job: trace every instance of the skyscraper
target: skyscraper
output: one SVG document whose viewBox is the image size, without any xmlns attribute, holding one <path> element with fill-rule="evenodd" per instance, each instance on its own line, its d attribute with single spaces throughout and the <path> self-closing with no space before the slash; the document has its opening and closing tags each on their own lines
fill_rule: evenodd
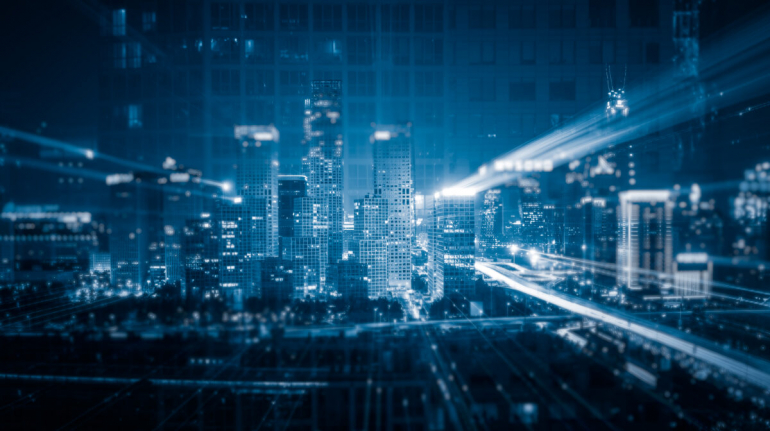
<svg viewBox="0 0 770 431">
<path fill-rule="evenodd" d="M 188 300 L 195 298 L 201 298 L 219 291 L 220 251 L 220 240 L 221 226 L 218 219 L 209 215 L 205 215 L 201 218 L 187 221 L 182 234 L 182 243 L 185 277 L 185 290 Z"/>
<path fill-rule="evenodd" d="M 502 238 L 503 234 L 503 208 L 499 189 L 487 190 L 484 196 L 484 206 L 481 215 L 480 238 L 480 248 L 482 252 L 486 252 L 489 248 L 498 244 Z"/>
<path fill-rule="evenodd" d="M 167 158 L 164 166 L 168 171 L 168 179 L 163 185 L 163 219 L 166 278 L 172 283 L 181 280 L 183 289 L 186 282 L 184 248 L 185 234 L 184 229 L 189 221 L 198 221 L 210 216 L 216 207 L 216 200 L 222 191 L 219 187 L 207 184 L 201 180 L 202 173 L 194 169 L 189 169 L 176 165 L 174 160 Z"/>
<path fill-rule="evenodd" d="M 253 208 L 259 208 L 259 204 L 264 202 L 264 198 L 252 196 L 237 196 L 233 198 L 223 198 L 219 203 L 220 243 L 220 259 L 219 280 L 220 292 L 237 309 L 242 308 L 244 300 L 249 297 L 259 297 L 261 293 L 260 288 L 260 270 L 259 261 L 254 251 L 259 250 L 261 245 L 255 244 L 257 238 L 264 237 L 264 231 L 257 232 L 259 224 L 253 212 Z"/>
<path fill-rule="evenodd" d="M 342 258 L 344 245 L 343 230 L 344 215 L 343 198 L 344 185 L 343 178 L 343 133 L 341 117 L 342 109 L 342 89 L 340 81 L 312 81 L 312 97 L 306 101 L 305 120 L 305 139 L 309 145 L 309 154 L 303 161 L 303 171 L 308 180 L 308 196 L 323 200 L 328 209 L 327 221 L 328 261 L 332 265 Z"/>
<path fill-rule="evenodd" d="M 280 139 L 278 130 L 272 126 L 235 126 L 235 139 L 239 148 L 239 153 L 237 175 L 237 195 L 250 198 L 243 202 L 250 206 L 249 210 L 254 221 L 256 237 L 253 244 L 254 248 L 251 252 L 257 259 L 261 259 L 278 256 L 278 170 L 279 166 L 278 155 L 278 143 Z"/>
<path fill-rule="evenodd" d="M 635 190 L 619 193 L 620 209 L 617 254 L 617 284 L 632 291 L 655 289 L 662 288 L 671 276 L 673 247 L 672 234 L 672 223 L 674 203 L 670 192 L 666 190 Z"/>
<path fill-rule="evenodd" d="M 366 267 L 369 282 L 367 295 L 372 298 L 384 297 L 388 290 L 388 239 L 389 235 L 388 202 L 385 198 L 368 196 L 354 202 L 355 213 L 354 218 L 354 241 L 350 249 L 355 259 Z"/>
<path fill-rule="evenodd" d="M 328 201 L 324 198 L 308 196 L 294 199 L 294 236 L 283 240 L 281 253 L 284 260 L 292 260 L 293 270 L 294 296 L 303 297 L 308 295 L 325 294 L 328 290 L 326 284 L 328 276 L 329 266 L 328 250 L 329 244 L 329 215 Z"/>
<path fill-rule="evenodd" d="M 165 262 L 163 218 L 163 191 L 158 182 L 164 177 L 155 173 L 138 172 L 109 175 L 105 180 L 110 189 L 110 203 L 111 207 L 110 222 L 111 282 L 113 286 L 138 292 L 154 287 L 146 282 L 152 269 L 153 278 L 157 281 L 161 275 L 165 280 Z"/>
<path fill-rule="evenodd" d="M 445 295 L 458 294 L 467 296 L 473 294 L 475 290 L 475 214 L 474 210 L 475 196 L 459 195 L 437 195 L 435 199 L 434 232 L 434 275 L 431 288 L 431 295 L 435 301 Z"/>
<path fill-rule="evenodd" d="M 279 237 L 285 238 L 294 236 L 294 203 L 296 198 L 307 197 L 307 177 L 300 175 L 278 175 L 278 188 L 279 200 L 278 204 L 279 210 Z"/>
<path fill-rule="evenodd" d="M 412 276 L 411 257 L 411 249 L 414 228 L 412 223 L 414 207 L 413 197 L 414 193 L 412 177 L 412 147 L 411 124 L 396 126 L 378 126 L 372 137 L 374 166 L 374 195 L 387 201 L 387 221 L 388 231 L 387 244 L 388 256 L 387 261 L 388 287 L 395 291 L 404 291 L 410 289 Z"/>
</svg>

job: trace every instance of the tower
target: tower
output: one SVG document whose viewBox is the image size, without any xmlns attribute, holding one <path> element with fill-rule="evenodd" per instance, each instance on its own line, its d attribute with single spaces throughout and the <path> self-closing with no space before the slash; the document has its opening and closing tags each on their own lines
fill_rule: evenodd
<svg viewBox="0 0 770 431">
<path fill-rule="evenodd" d="M 617 256 L 617 284 L 633 291 L 647 290 L 655 286 L 663 286 L 672 273 L 672 256 L 673 252 L 672 233 L 672 224 L 674 203 L 670 192 L 666 190 L 635 190 L 619 193 L 620 207 Z"/>
<path fill-rule="evenodd" d="M 316 80 L 312 82 L 312 97 L 306 101 L 305 118 L 305 139 L 310 148 L 308 156 L 303 159 L 303 171 L 308 180 L 307 196 L 322 199 L 328 209 L 328 231 L 327 235 L 328 263 L 334 264 L 343 257 L 343 224 L 344 218 L 343 195 L 344 188 L 343 175 L 343 131 L 341 118 L 342 106 L 342 88 L 341 81 Z"/>
<path fill-rule="evenodd" d="M 254 249 L 249 251 L 258 259 L 278 256 L 278 154 L 279 132 L 274 126 L 235 126 L 235 139 L 239 148 L 239 154 L 237 176 L 237 192 L 240 197 L 249 197 L 243 202 L 250 206 L 249 210 L 255 223 L 254 231 L 257 236 L 254 240 Z"/>
<path fill-rule="evenodd" d="M 387 243 L 388 287 L 395 291 L 408 290 L 411 286 L 411 245 L 413 234 L 413 198 L 411 125 L 378 126 L 372 137 L 374 166 L 374 195 L 387 201 L 387 222 L 388 230 Z"/>
</svg>

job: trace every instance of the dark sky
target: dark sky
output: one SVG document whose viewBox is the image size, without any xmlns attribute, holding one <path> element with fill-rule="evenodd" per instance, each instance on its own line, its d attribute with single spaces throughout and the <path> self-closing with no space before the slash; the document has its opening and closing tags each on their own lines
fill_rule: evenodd
<svg viewBox="0 0 770 431">
<path fill-rule="evenodd" d="M 43 120 L 49 125 L 44 135 L 75 141 L 95 139 L 97 118 L 98 76 L 98 25 L 78 5 L 80 0 L 15 1 L 10 0 L 0 2 L 0 33 L 3 41 L 0 48 L 0 124 L 26 130 L 35 130 Z"/>
</svg>

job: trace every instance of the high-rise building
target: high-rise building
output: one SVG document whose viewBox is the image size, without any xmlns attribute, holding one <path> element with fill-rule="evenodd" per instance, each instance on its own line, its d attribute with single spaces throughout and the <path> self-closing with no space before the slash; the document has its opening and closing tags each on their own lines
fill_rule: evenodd
<svg viewBox="0 0 770 431">
<path fill-rule="evenodd" d="M 309 146 L 309 154 L 303 161 L 303 171 L 308 180 L 308 196 L 323 200 L 328 209 L 327 222 L 328 260 L 330 264 L 334 264 L 343 257 L 344 242 L 343 227 L 344 217 L 343 194 L 344 190 L 343 173 L 343 130 L 341 114 L 342 110 L 342 85 L 340 81 L 319 81 L 312 82 L 312 97 L 306 101 L 305 114 L 305 139 Z"/>
<path fill-rule="evenodd" d="M 165 279 L 165 234 L 163 226 L 163 191 L 161 183 L 166 180 L 165 176 L 148 172 L 129 173 L 109 175 L 105 180 L 110 190 L 110 207 L 111 211 L 109 225 L 110 233 L 109 237 L 111 258 L 111 282 L 113 286 L 134 291 L 149 291 L 156 287 L 148 281 L 152 270 L 154 281 Z"/>
<path fill-rule="evenodd" d="M 431 295 L 435 300 L 447 295 L 458 294 L 466 296 L 472 295 L 475 290 L 475 196 L 457 195 L 440 195 L 435 197 L 434 245 L 434 275 L 431 288 Z"/>
<path fill-rule="evenodd" d="M 200 218 L 187 221 L 182 234 L 182 243 L 185 283 L 185 294 L 188 299 L 199 299 L 219 293 L 220 285 L 219 281 L 220 263 L 220 236 L 222 227 L 217 217 L 205 214 Z"/>
<path fill-rule="evenodd" d="M 279 213 L 279 237 L 284 238 L 294 236 L 294 204 L 295 198 L 307 197 L 307 177 L 300 175 L 278 175 Z"/>
<path fill-rule="evenodd" d="M 388 241 L 389 235 L 388 200 L 384 198 L 367 196 L 354 202 L 355 213 L 354 218 L 354 240 L 351 251 L 355 259 L 366 267 L 368 280 L 368 290 L 367 295 L 372 298 L 376 298 L 386 296 L 388 289 Z"/>
<path fill-rule="evenodd" d="M 372 136 L 374 167 L 374 195 L 383 198 L 387 203 L 387 260 L 388 288 L 396 292 L 408 290 L 411 286 L 412 269 L 411 260 L 411 250 L 414 232 L 413 220 L 414 206 L 413 198 L 414 192 L 412 177 L 412 147 L 411 124 L 400 126 L 378 126 Z"/>
<path fill-rule="evenodd" d="M 489 248 L 493 247 L 501 242 L 503 235 L 503 208 L 499 188 L 486 191 L 484 195 L 483 209 L 480 215 L 481 222 L 479 243 L 480 249 L 482 253 L 486 252 Z"/>
<path fill-rule="evenodd" d="M 236 189 L 238 195 L 245 198 L 244 203 L 250 206 L 249 210 L 255 225 L 254 231 L 256 235 L 251 252 L 256 259 L 263 259 L 267 257 L 277 257 L 279 253 L 278 248 L 278 170 L 279 166 L 278 155 L 278 145 L 280 138 L 278 130 L 272 126 L 235 126 L 235 140 L 239 149 Z"/>
<path fill-rule="evenodd" d="M 336 277 L 340 292 L 345 298 L 364 298 L 371 297 L 371 289 L 370 285 L 372 281 L 368 274 L 368 270 L 367 265 L 356 260 L 342 260 L 336 267 L 337 274 Z"/>
<path fill-rule="evenodd" d="M 548 241 L 546 225 L 544 217 L 541 193 L 539 183 L 533 179 L 522 179 L 520 183 L 521 234 L 520 241 L 523 246 L 544 249 Z"/>
<path fill-rule="evenodd" d="M 257 216 L 253 211 L 264 198 L 252 196 L 237 196 L 233 198 L 224 198 L 219 203 L 218 220 L 220 224 L 220 238 L 219 279 L 220 293 L 238 309 L 242 308 L 244 300 L 249 297 L 257 297 L 261 296 L 260 285 L 260 269 L 259 260 L 254 251 L 260 249 L 256 243 L 257 238 L 264 236 L 264 232 L 258 232 Z M 264 217 L 264 212 L 259 215 Z"/>
<path fill-rule="evenodd" d="M 263 297 L 270 304 L 277 305 L 290 300 L 294 294 L 292 261 L 274 257 L 270 257 L 261 261 L 261 282 Z"/>
<path fill-rule="evenodd" d="M 308 197 L 294 198 L 294 237 L 284 239 L 282 254 L 283 260 L 292 260 L 294 275 L 293 280 L 296 296 L 303 297 L 309 295 L 323 294 L 328 293 L 327 281 L 329 269 L 329 213 L 328 200 L 320 197 Z"/>
<path fill-rule="evenodd" d="M 619 193 L 620 206 L 617 253 L 617 285 L 633 291 L 659 290 L 668 284 L 672 272 L 673 256 L 672 225 L 674 203 L 671 192 L 666 190 L 634 190 Z"/>
<path fill-rule="evenodd" d="M 184 292 L 186 282 L 184 248 L 184 229 L 189 221 L 201 220 L 211 215 L 216 210 L 216 199 L 221 195 L 221 189 L 216 186 L 207 184 L 202 181 L 202 173 L 194 169 L 187 169 L 176 164 L 173 159 L 167 158 L 163 167 L 169 171 L 167 180 L 163 185 L 163 217 L 165 264 L 166 277 L 171 284 L 180 280 Z"/>
<path fill-rule="evenodd" d="M 324 237 L 302 236 L 295 236 L 289 238 L 285 238 L 282 244 L 282 260 L 291 262 L 292 274 L 293 297 L 303 298 L 309 295 L 315 295 L 325 286 L 327 265 L 326 256 L 322 251 L 326 246 Z"/>
</svg>

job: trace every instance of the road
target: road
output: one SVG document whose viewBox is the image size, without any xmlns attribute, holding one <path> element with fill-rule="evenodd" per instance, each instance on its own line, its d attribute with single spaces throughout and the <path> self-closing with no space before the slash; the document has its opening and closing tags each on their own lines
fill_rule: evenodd
<svg viewBox="0 0 770 431">
<path fill-rule="evenodd" d="M 522 278 L 504 264 L 476 261 L 476 269 L 491 278 L 501 282 L 510 288 L 583 316 L 612 325 L 654 341 L 675 350 L 686 354 L 766 389 L 770 389 L 770 363 L 737 351 L 727 351 L 720 346 L 707 340 L 661 325 L 643 319 L 637 316 L 580 298 L 575 297 L 553 290 L 547 290 Z"/>
</svg>

